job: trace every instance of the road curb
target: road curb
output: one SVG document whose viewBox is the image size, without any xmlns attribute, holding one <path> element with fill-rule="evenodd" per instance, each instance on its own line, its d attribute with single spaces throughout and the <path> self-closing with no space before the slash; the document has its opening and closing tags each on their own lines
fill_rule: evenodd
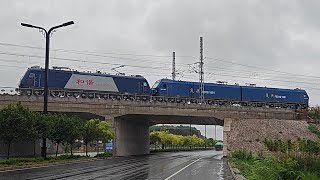
<svg viewBox="0 0 320 180">
<path fill-rule="evenodd" d="M 231 163 L 230 165 L 229 161 L 227 161 L 228 166 L 230 170 L 234 180 L 246 180 L 246 178 L 242 175 L 238 173 L 235 173 L 234 170 L 236 169 L 239 173 L 240 171 L 239 170 L 235 168 L 232 168 Z"/>
<path fill-rule="evenodd" d="M 78 160 L 74 160 L 63 162 L 58 162 L 52 163 L 42 164 L 26 165 L 22 166 L 6 167 L 0 168 L 0 173 L 16 171 L 31 169 L 34 169 L 46 167 L 50 167 L 62 165 L 75 164 L 85 162 L 87 162 L 101 160 L 103 159 L 97 158 L 92 159 Z"/>
</svg>

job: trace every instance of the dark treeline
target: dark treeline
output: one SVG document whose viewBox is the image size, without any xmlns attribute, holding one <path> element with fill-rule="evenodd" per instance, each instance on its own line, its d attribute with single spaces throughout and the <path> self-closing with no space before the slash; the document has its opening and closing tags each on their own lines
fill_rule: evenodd
<svg viewBox="0 0 320 180">
<path fill-rule="evenodd" d="M 167 150 L 165 149 L 173 150 L 186 149 L 209 148 L 213 148 L 214 146 L 217 142 L 223 142 L 220 140 L 215 140 L 211 138 L 208 139 L 204 138 L 197 137 L 196 135 L 189 136 L 185 136 L 173 134 L 168 132 L 169 131 L 152 131 L 150 134 L 150 143 L 154 150 Z"/>
<path fill-rule="evenodd" d="M 181 126 L 183 125 L 177 126 L 170 126 L 167 125 L 163 126 L 151 126 L 150 128 L 150 132 L 157 131 L 166 131 L 172 134 L 185 136 L 189 136 L 190 134 L 190 127 L 188 126 Z M 203 138 L 200 131 L 194 127 L 191 127 L 191 135 L 197 135 L 195 136 Z"/>
</svg>

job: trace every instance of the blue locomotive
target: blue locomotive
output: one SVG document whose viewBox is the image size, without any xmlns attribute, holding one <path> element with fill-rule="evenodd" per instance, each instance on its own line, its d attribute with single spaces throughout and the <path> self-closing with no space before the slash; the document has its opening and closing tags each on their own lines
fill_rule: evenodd
<svg viewBox="0 0 320 180">
<path fill-rule="evenodd" d="M 253 102 L 258 103 L 284 103 L 297 105 L 296 107 L 306 108 L 308 105 L 309 97 L 305 90 L 297 89 L 282 89 L 276 88 L 258 87 L 248 86 L 230 85 L 214 83 L 204 83 L 204 95 L 205 99 L 222 100 L 227 100 L 235 102 L 243 102 L 240 104 L 246 105 Z M 200 96 L 200 83 L 196 82 L 178 81 L 166 79 L 161 79 L 156 82 L 152 88 L 153 95 L 160 96 L 178 97 L 199 98 Z"/>
<path fill-rule="evenodd" d="M 156 81 L 157 82 L 153 85 L 152 90 L 153 94 L 157 96 L 169 96 L 182 97 L 199 98 L 200 94 L 199 87 L 200 87 L 200 83 L 196 82 L 178 81 L 166 79 L 163 79 Z M 236 100 L 240 101 L 241 99 L 241 90 L 240 86 L 234 85 L 228 85 L 209 83 L 204 83 L 204 95 L 206 99 L 219 99 Z"/>
<path fill-rule="evenodd" d="M 199 91 L 200 83 L 198 82 L 178 81 L 166 79 L 158 80 L 151 89 L 148 82 L 144 77 L 138 75 L 132 76 L 116 75 L 112 75 L 99 72 L 79 72 L 68 68 L 58 67 L 49 68 L 48 83 L 49 90 L 67 90 L 81 92 L 97 92 L 108 93 L 125 94 L 166 97 L 169 98 L 184 98 L 197 99 L 201 96 Z M 250 106 L 253 104 L 259 106 L 277 103 L 286 104 L 282 107 L 294 106 L 296 108 L 307 108 L 309 99 L 308 95 L 305 90 L 297 89 L 285 89 L 261 87 L 230 85 L 215 83 L 204 83 L 204 98 L 213 101 L 227 101 L 245 106 Z M 44 69 L 37 66 L 28 69 L 20 81 L 19 88 L 22 89 L 28 88 L 35 89 L 43 89 L 44 85 Z"/>
<path fill-rule="evenodd" d="M 68 68 L 58 67 L 53 67 L 53 69 L 49 69 L 48 74 L 48 89 L 60 90 L 64 89 L 69 90 L 85 91 L 104 92 L 109 92 L 127 94 L 150 94 L 151 92 L 150 87 L 147 81 L 144 77 L 138 75 L 132 76 L 125 76 L 113 75 L 102 73 L 98 71 L 94 73 L 90 72 L 80 72 L 72 70 Z M 42 89 L 44 86 L 44 69 L 37 66 L 28 68 L 25 74 L 20 81 L 19 88 L 23 89 L 24 88 Z"/>
</svg>

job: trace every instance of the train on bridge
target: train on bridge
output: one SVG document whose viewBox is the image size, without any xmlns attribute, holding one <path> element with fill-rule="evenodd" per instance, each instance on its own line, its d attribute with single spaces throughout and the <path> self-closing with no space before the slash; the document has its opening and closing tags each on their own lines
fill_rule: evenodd
<svg viewBox="0 0 320 180">
<path fill-rule="evenodd" d="M 48 86 L 50 90 L 63 90 L 76 93 L 83 92 L 109 93 L 125 95 L 144 95 L 152 97 L 153 100 L 164 101 L 170 99 L 178 102 L 182 99 L 188 99 L 194 102 L 200 97 L 200 82 L 179 81 L 166 79 L 157 80 L 151 88 L 148 82 L 144 77 L 137 75 L 128 76 L 122 75 L 114 75 L 98 72 L 80 72 L 62 67 L 54 67 L 48 71 Z M 309 97 L 306 91 L 301 89 L 287 89 L 273 88 L 249 86 L 231 85 L 216 83 L 204 83 L 204 89 L 203 94 L 205 99 L 205 103 L 211 104 L 245 106 L 270 107 L 302 109 L 308 108 Z M 35 66 L 28 69 L 20 81 L 19 87 L 20 91 L 27 89 L 43 89 L 44 85 L 44 69 L 38 66 Z"/>
</svg>

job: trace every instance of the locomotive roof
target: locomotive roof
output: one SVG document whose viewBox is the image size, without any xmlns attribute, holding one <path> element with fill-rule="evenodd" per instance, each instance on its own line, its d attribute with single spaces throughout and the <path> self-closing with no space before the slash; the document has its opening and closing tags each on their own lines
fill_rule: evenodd
<svg viewBox="0 0 320 180">
<path fill-rule="evenodd" d="M 271 87 L 254 86 L 244 86 L 229 84 L 221 84 L 208 82 L 203 84 L 214 84 L 223 86 L 234 87 L 239 87 L 251 89 L 259 88 L 260 89 L 265 89 L 263 88 L 267 89 L 282 90 L 286 91 L 286 90 L 290 91 L 294 90 L 295 91 L 300 91 L 305 92 L 305 90 L 296 88 L 296 89 L 277 88 Z M 180 81 L 168 79 L 160 79 L 159 81 L 169 82 L 174 83 L 187 83 L 185 84 L 194 83 L 198 83 L 200 82 L 184 81 Z"/>
<path fill-rule="evenodd" d="M 55 69 L 48 69 L 51 71 L 56 71 L 70 73 L 84 75 L 100 76 L 115 77 L 120 77 L 129 78 L 146 79 L 143 76 L 139 75 L 116 75 L 98 72 L 85 72 L 74 70 Z M 43 71 L 45 69 L 38 66 L 35 67 L 31 67 L 27 69 L 30 70 L 39 70 Z"/>
</svg>

